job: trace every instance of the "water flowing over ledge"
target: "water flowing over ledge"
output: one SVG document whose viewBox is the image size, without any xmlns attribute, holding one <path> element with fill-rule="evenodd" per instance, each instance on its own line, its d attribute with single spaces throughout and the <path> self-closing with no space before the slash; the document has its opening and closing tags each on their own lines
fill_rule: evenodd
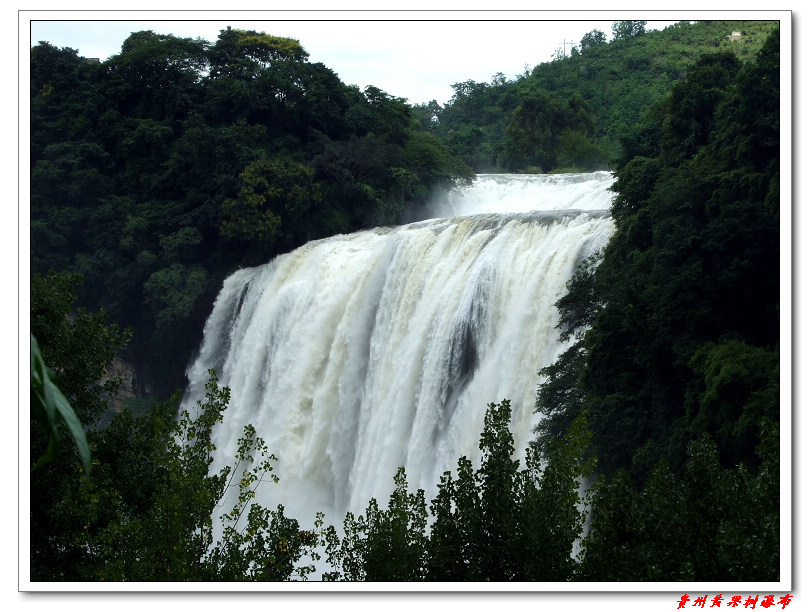
<svg viewBox="0 0 810 612">
<path fill-rule="evenodd" d="M 244 424 L 251 422 L 279 460 L 276 471 L 282 482 L 259 489 L 259 502 L 271 508 L 282 502 L 289 514 L 305 522 L 324 510 L 330 522 L 339 523 L 347 510 L 362 513 L 371 497 L 386 501 L 398 466 L 405 466 L 410 486 L 425 489 L 429 501 L 443 471 L 454 468 L 460 456 L 479 459 L 478 440 L 487 403 L 512 400 L 515 442 L 520 456 L 531 438 L 538 370 L 551 363 L 563 348 L 558 341 L 556 302 L 578 263 L 604 246 L 614 228 L 608 213 L 612 178 L 608 172 L 584 175 L 482 175 L 472 187 L 451 194 L 444 204 L 464 214 L 314 241 L 263 266 L 238 271 L 226 280 L 205 328 L 200 355 L 188 372 L 191 383 L 183 403 L 190 407 L 203 395 L 209 367 L 218 370 L 221 384 L 232 388 L 231 406 L 214 434 L 218 452 L 214 469 L 229 462 Z"/>
<path fill-rule="evenodd" d="M 435 218 L 488 213 L 525 212 L 543 210 L 609 210 L 614 193 L 607 190 L 614 180 L 612 173 L 604 171 L 590 173 L 545 175 L 491 174 L 480 174 L 471 188 L 451 191 L 439 198 L 433 203 L 430 216 Z"/>
</svg>

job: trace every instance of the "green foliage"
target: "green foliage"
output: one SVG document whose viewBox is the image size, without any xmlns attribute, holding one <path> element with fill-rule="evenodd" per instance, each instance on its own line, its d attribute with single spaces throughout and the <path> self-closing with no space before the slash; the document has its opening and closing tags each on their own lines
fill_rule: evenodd
<svg viewBox="0 0 810 612">
<path fill-rule="evenodd" d="M 575 341 L 555 362 L 540 373 L 546 377 L 537 395 L 537 409 L 546 416 L 538 428 L 540 448 L 550 448 L 578 415 L 587 413 L 592 436 L 589 452 L 597 454 L 603 477 L 594 489 L 590 527 L 576 575 L 582 580 L 778 580 L 778 460 L 774 451 L 779 413 L 779 211 L 775 204 L 779 154 L 771 145 L 778 130 L 778 30 L 765 41 L 757 61 L 744 65 L 730 52 L 705 55 L 627 139 L 617 175 L 612 213 L 617 228 L 597 267 L 585 265 L 569 283 L 567 296 L 559 300 L 561 339 Z M 766 526 L 762 535 L 753 526 L 759 522 Z M 746 109 L 757 107 L 756 120 Z"/>
<path fill-rule="evenodd" d="M 480 489 L 480 540 L 478 548 L 481 554 L 479 564 L 486 579 L 500 581 L 512 579 L 515 575 L 518 558 L 514 555 L 517 533 L 516 498 L 514 494 L 519 464 L 518 460 L 513 460 L 514 449 L 513 438 L 509 428 L 511 413 L 510 401 L 506 400 L 499 405 L 490 404 L 485 416 L 484 428 L 478 445 L 482 453 L 482 464 L 476 474 L 476 483 Z"/>
<path fill-rule="evenodd" d="M 40 43 L 31 49 L 31 194 L 32 272 L 43 274 L 52 269 L 84 276 L 79 302 L 95 310 L 105 310 L 113 321 L 139 331 L 127 354 L 145 385 L 165 399 L 182 382 L 184 368 L 197 344 L 209 301 L 224 278 L 239 266 L 257 265 L 313 239 L 411 219 L 436 188 L 469 179 L 470 171 L 440 139 L 423 130 L 406 102 L 370 85 L 364 92 L 343 83 L 334 72 L 321 63 L 311 64 L 301 42 L 259 31 L 226 28 L 214 43 L 141 30 L 126 38 L 119 53 L 100 63 L 88 62 L 74 51 Z"/>
<path fill-rule="evenodd" d="M 343 524 L 343 538 L 331 526 L 324 531 L 328 561 L 334 570 L 324 574 L 324 580 L 415 581 L 505 581 L 509 580 L 560 581 L 569 579 L 576 564 L 571 550 L 584 529 L 585 513 L 579 489 L 581 477 L 593 470 L 593 463 L 584 460 L 588 436 L 584 417 L 578 419 L 561 443 L 553 446 L 545 456 L 535 447 L 527 452 L 525 469 L 519 470 L 520 463 L 513 458 L 514 444 L 509 428 L 511 417 L 510 401 L 505 400 L 499 404 L 489 404 L 479 445 L 482 452 L 481 466 L 476 470 L 466 457 L 459 458 L 455 476 L 449 470 L 441 476 L 436 496 L 429 506 L 433 519 L 428 533 L 424 492 L 408 493 L 405 470 L 401 467 L 394 478 L 395 486 L 386 510 L 380 509 L 375 499 L 370 500 L 364 515 L 347 514 Z"/>
<path fill-rule="evenodd" d="M 58 202 L 61 209 L 73 209 L 77 215 L 87 214 L 84 211 L 98 203 L 99 198 L 108 193 L 112 185 L 108 172 L 111 166 L 110 156 L 99 143 L 79 141 L 50 142 L 44 149 L 31 171 L 32 193 L 32 212 L 37 211 L 44 214 L 51 202 Z"/>
<path fill-rule="evenodd" d="M 530 446 L 526 456 L 527 468 L 521 472 L 520 501 L 520 535 L 517 540 L 523 565 L 520 576 L 525 580 L 565 582 L 573 579 L 577 565 L 573 550 L 583 534 L 587 520 L 587 497 L 583 494 L 584 482 L 596 468 L 596 458 L 588 458 L 590 433 L 587 428 L 587 413 L 575 418 L 561 439 L 551 441 L 541 451 L 539 446 Z"/>
<path fill-rule="evenodd" d="M 31 137 L 32 329 L 41 349 L 41 363 L 32 347 L 33 396 L 54 408 L 50 421 L 31 418 L 32 463 L 47 455 L 57 434 L 63 452 L 31 472 L 31 567 L 33 580 L 221 580 L 306 578 L 313 568 L 298 564 L 320 544 L 334 568 L 324 579 L 430 580 L 771 580 L 778 566 L 779 192 L 779 39 L 772 22 L 680 22 L 660 32 L 644 32 L 643 22 L 617 22 L 616 41 L 607 44 L 597 30 L 582 38 L 580 53 L 530 69 L 510 82 L 500 73 L 489 83 L 457 82 L 451 102 L 413 107 L 373 86 L 361 92 L 320 64 L 310 64 L 300 42 L 253 31 L 224 29 L 215 43 L 137 31 L 103 64 L 88 63 L 74 51 L 39 43 L 31 51 Z M 196 416 L 177 415 L 178 399 L 145 411 L 140 419 L 123 410 L 103 429 L 98 422 L 119 382 L 105 371 L 130 338 L 99 312 L 72 308 L 76 300 L 139 331 L 127 354 L 164 396 L 180 379 L 219 281 L 237 266 L 260 262 L 313 238 L 406 219 L 436 188 L 467 179 L 474 171 L 606 168 L 612 158 L 616 163 L 615 235 L 602 255 L 583 264 L 559 301 L 561 337 L 571 345 L 544 371 L 537 406 L 544 416 L 522 470 L 514 456 L 508 402 L 489 406 L 481 439 L 482 463 L 477 470 L 466 457 L 440 479 L 429 531 L 424 493 L 408 493 L 405 471 L 398 472 L 387 510 L 371 500 L 363 517 L 346 516 L 342 538 L 318 516 L 315 531 L 300 531 L 297 521 L 253 503 L 256 486 L 273 486 L 272 455 L 249 426 L 232 465 L 211 475 L 212 431 L 229 399 L 213 377 Z M 585 523 L 579 481 L 593 470 L 593 453 L 605 474 L 593 493 L 591 525 L 579 560 L 570 555 Z M 70 404 L 90 447 L 92 471 L 84 467 L 72 434 L 51 423 Z M 50 380 L 66 400 L 47 399 Z M 731 30 L 745 30 L 743 39 L 726 39 Z"/>
<path fill-rule="evenodd" d="M 412 134 L 404 146 L 402 159 L 404 167 L 392 169 L 403 173 L 407 173 L 408 179 L 402 182 L 405 190 L 404 197 L 407 202 L 426 198 L 434 188 L 441 187 L 446 188 L 461 183 L 469 184 L 473 177 L 469 169 L 452 156 L 445 144 L 437 137 L 427 132 L 417 132 Z"/>
<path fill-rule="evenodd" d="M 567 292 L 555 303 L 560 317 L 556 327 L 560 330 L 560 341 L 566 343 L 573 341 L 554 362 L 539 371 L 543 381 L 538 390 L 536 400 L 536 411 L 545 416 L 535 428 L 541 447 L 549 440 L 562 440 L 578 414 L 582 413 L 585 396 L 583 376 L 588 357 L 584 341 L 586 332 L 593 324 L 597 314 L 603 306 L 595 272 L 603 254 L 598 253 L 580 262 L 571 278 L 566 283 Z"/>
<path fill-rule="evenodd" d="M 481 504 L 476 485 L 476 478 L 470 461 L 465 457 L 461 457 L 458 461 L 455 480 L 449 472 L 444 472 L 438 485 L 438 494 L 431 504 L 431 513 L 435 518 L 431 526 L 428 577 L 432 580 L 445 581 L 476 580 L 485 571 L 481 564 L 481 555 L 480 548 L 486 543 L 482 539 L 481 516 Z"/>
<path fill-rule="evenodd" d="M 105 395 L 113 393 L 121 382 L 106 375 L 108 365 L 129 337 L 104 323 L 104 313 L 71 312 L 81 278 L 49 274 L 46 278 L 36 274 L 32 282 L 31 329 L 42 337 L 42 355 L 32 332 L 32 390 L 31 445 L 32 462 L 30 507 L 32 581 L 280 580 L 307 576 L 314 568 L 297 564 L 305 554 L 314 554 L 318 534 L 300 530 L 296 520 L 284 516 L 283 507 L 270 511 L 253 502 L 258 486 L 275 481 L 272 455 L 251 426 L 247 425 L 232 464 L 213 474 L 213 429 L 229 404 L 230 389 L 220 387 L 211 371 L 204 400 L 199 402 L 194 415 L 184 410 L 178 416 L 179 393 L 168 403 L 158 405 L 135 420 L 128 410 L 115 413 L 107 427 L 91 427 L 106 408 Z M 197 240 L 192 232 L 185 230 L 163 240 L 165 249 L 174 250 Z M 221 519 L 221 528 L 215 525 L 217 509 L 228 500 L 234 506 Z"/>
<path fill-rule="evenodd" d="M 505 158 L 508 167 L 515 169 L 521 164 L 537 165 L 549 171 L 561 164 L 580 167 L 589 170 L 603 166 L 605 162 L 604 153 L 597 144 L 592 141 L 594 123 L 588 103 L 577 93 L 566 100 L 540 92 L 535 96 L 528 97 L 515 110 L 506 131 L 507 139 Z"/>
<path fill-rule="evenodd" d="M 121 382 L 116 378 L 107 376 L 107 367 L 133 336 L 131 330 L 120 331 L 117 325 L 107 325 L 105 312 L 89 313 L 84 309 L 72 310 L 82 278 L 78 275 L 66 276 L 51 272 L 45 276 L 35 274 L 31 282 L 31 333 L 37 338 L 43 359 L 52 372 L 51 378 L 68 400 L 80 421 L 85 427 L 94 424 L 106 408 L 106 399 L 115 393 Z"/>
<path fill-rule="evenodd" d="M 752 60 L 776 24 L 772 22 L 682 22 L 659 31 L 646 31 L 644 21 L 614 22 L 614 40 L 607 44 L 605 34 L 595 29 L 582 37 L 578 50 L 566 58 L 560 49 L 553 61 L 538 65 L 511 80 L 493 77 L 492 83 L 463 82 L 454 85 L 455 94 L 444 107 L 433 107 L 422 114 L 423 125 L 446 142 L 448 146 L 478 172 L 521 171 L 535 165 L 548 172 L 564 168 L 582 171 L 616 166 L 615 159 L 623 155 L 622 144 L 643 126 L 649 136 L 662 129 L 662 122 L 653 120 L 649 115 L 667 95 L 672 85 L 681 82 L 694 62 L 707 53 L 731 53 L 743 63 Z M 534 120 L 536 101 L 547 97 L 564 100 L 578 95 L 587 103 L 592 129 L 573 128 L 547 107 L 540 122 Z M 745 37 L 732 40 L 727 37 L 734 30 L 745 30 Z M 562 150 L 560 140 L 567 128 L 571 131 Z M 657 155 L 657 151 L 632 153 L 648 156 Z M 708 91 L 716 86 L 709 82 Z"/>
<path fill-rule="evenodd" d="M 610 152 L 605 146 L 592 140 L 585 133 L 568 128 L 564 128 L 560 138 L 557 160 L 558 165 L 569 172 L 578 171 L 593 171 L 608 168 L 609 164 Z"/>
<path fill-rule="evenodd" d="M 246 580 L 285 580 L 294 575 L 305 576 L 309 570 L 296 568 L 295 563 L 314 542 L 308 534 L 299 532 L 297 520 L 285 517 L 282 505 L 272 511 L 253 502 L 258 487 L 265 483 L 279 481 L 273 473 L 273 464 L 276 460 L 251 425 L 246 425 L 232 466 L 227 466 L 215 475 L 209 475 L 215 447 L 211 441 L 212 428 L 220 421 L 230 399 L 230 389 L 218 387 L 215 373 L 211 371 L 205 401 L 200 403 L 197 417 L 192 420 L 186 411 L 182 412 L 178 428 L 171 437 L 181 442 L 180 448 L 171 450 L 179 460 L 179 487 L 172 485 L 166 504 L 170 509 L 182 507 L 183 499 L 196 501 L 195 522 L 181 527 L 180 542 L 184 545 L 193 536 L 195 544 L 190 553 L 199 569 L 192 579 L 239 581 Z M 221 537 L 214 543 L 212 525 L 214 511 L 224 502 L 226 489 L 236 486 L 238 491 L 233 507 L 221 517 L 223 527 Z M 186 564 L 181 564 L 178 569 L 187 571 Z M 239 477 L 239 485 L 234 485 L 235 477 Z"/>
<path fill-rule="evenodd" d="M 122 44 L 121 52 L 107 59 L 104 63 L 107 73 L 102 84 L 110 104 L 122 117 L 152 119 L 159 121 L 185 118 L 190 107 L 194 104 L 195 92 L 207 63 L 206 59 L 208 43 L 200 39 L 183 38 L 146 31 L 139 31 L 131 34 Z"/>
<path fill-rule="evenodd" d="M 543 372 L 549 377 L 538 397 L 538 407 L 551 418 L 541 425 L 542 436 L 558 436 L 577 411 L 589 410 L 594 447 L 607 474 L 623 466 L 640 482 L 662 456 L 681 468 L 687 442 L 705 431 L 713 434 L 723 462 L 755 464 L 754 448 L 760 418 L 777 418 L 778 362 L 778 212 L 767 204 L 772 182 L 778 176 L 777 149 L 760 149 L 750 137 L 758 129 L 744 117 L 747 100 L 770 101 L 770 110 L 761 109 L 773 131 L 776 124 L 772 71 L 778 67 L 778 50 L 770 41 L 763 46 L 760 62 L 742 68 L 732 54 L 712 54 L 700 60 L 662 105 L 660 144 L 647 146 L 639 139 L 628 139 L 629 147 L 646 155 L 628 155 L 618 172 L 612 213 L 618 227 L 597 269 L 574 277 L 567 296 L 558 302 L 565 337 L 579 329 L 578 344 Z M 754 72 L 760 75 L 756 85 L 747 76 Z"/>
<path fill-rule="evenodd" d="M 752 459 L 758 439 L 760 423 L 763 418 L 778 422 L 779 412 L 779 357 L 777 351 L 760 347 L 753 347 L 739 340 L 725 339 L 716 344 L 708 343 L 697 350 L 689 364 L 699 377 L 698 410 L 691 424 L 694 432 L 709 431 L 730 456 L 727 460 L 736 463 Z"/>
<path fill-rule="evenodd" d="M 191 311 L 206 288 L 207 274 L 201 266 L 188 267 L 178 263 L 173 263 L 169 267 L 159 270 L 152 274 L 144 285 L 144 289 L 148 301 L 154 303 L 157 309 L 156 326 L 165 330 L 173 328 L 180 321 L 189 316 Z"/>
<path fill-rule="evenodd" d="M 728 63 L 694 74 L 671 104 L 693 112 L 690 120 L 673 121 L 672 109 L 661 103 L 672 83 L 682 81 L 701 50 L 732 53 L 741 60 L 738 112 L 724 134 L 726 159 L 753 154 L 752 141 L 767 151 L 779 144 L 767 91 L 774 91 L 773 72 L 750 61 L 774 24 L 763 22 L 698 22 L 645 33 L 609 44 L 592 31 L 577 56 L 541 65 L 511 80 L 498 73 L 487 83 L 456 82 L 450 103 L 413 107 L 373 86 L 363 91 L 345 84 L 326 65 L 310 63 L 301 42 L 262 32 L 227 28 L 214 43 L 145 31 L 132 33 L 118 54 L 101 63 L 86 62 L 74 51 L 40 43 L 31 49 L 32 272 L 57 271 L 84 275 L 79 302 L 95 310 L 105 309 L 113 321 L 139 330 L 127 354 L 142 378 L 163 398 L 176 387 L 197 341 L 206 312 L 198 307 L 235 267 L 258 264 L 314 238 L 412 219 L 434 189 L 471 178 L 471 170 L 541 171 L 607 168 L 620 153 L 620 142 L 635 144 L 630 157 L 657 158 L 662 140 L 675 144 L 682 133 L 704 140 L 709 119 L 696 112 L 715 103 L 735 68 Z M 164 250 L 159 242 L 196 229 L 199 239 Z M 725 199 L 736 198 L 737 177 L 728 176 Z M 778 181 L 766 180 L 771 207 L 778 197 Z M 747 181 L 747 190 L 757 192 L 765 176 Z M 688 155 L 693 148 L 667 147 L 672 155 Z M 745 30 L 744 39 L 726 40 L 730 30 Z M 159 298 L 155 292 L 168 285 L 172 297 Z M 651 168 L 646 168 L 640 182 L 652 180 Z M 172 337 L 166 337 L 167 325 L 177 328 Z"/>
<path fill-rule="evenodd" d="M 655 158 L 636 156 L 623 165 L 621 173 L 612 187 L 617 193 L 611 205 L 611 213 L 614 219 L 622 221 L 638 214 L 652 194 L 652 190 L 659 175 L 661 163 Z"/>
<path fill-rule="evenodd" d="M 594 29 L 583 36 L 580 42 L 579 51 L 580 53 L 584 53 L 589 49 L 601 45 L 606 44 L 607 40 L 603 31 Z"/>
<path fill-rule="evenodd" d="M 612 33 L 614 38 L 618 40 L 630 38 L 644 34 L 647 21 L 617 21 L 612 23 Z"/>
<path fill-rule="evenodd" d="M 117 414 L 108 428 L 91 431 L 87 436 L 93 452 L 93 471 L 79 474 L 74 486 L 63 489 L 61 498 L 49 500 L 64 525 L 46 534 L 55 544 L 47 557 L 32 548 L 32 580 L 137 581 L 198 581 L 285 580 L 295 576 L 302 579 L 314 570 L 308 566 L 298 567 L 299 559 L 313 551 L 318 539 L 317 533 L 299 530 L 298 522 L 285 516 L 282 506 L 270 511 L 254 502 L 257 487 L 278 481 L 272 471 L 275 459 L 250 425 L 246 426 L 232 464 L 211 474 L 215 447 L 212 440 L 213 427 L 220 422 L 230 399 L 230 390 L 219 386 L 215 374 L 211 371 L 204 400 L 199 401 L 194 414 L 184 411 L 177 415 L 180 396 L 135 420 L 128 411 Z M 234 506 L 221 516 L 221 528 L 215 525 L 216 512 L 229 499 Z"/>
<path fill-rule="evenodd" d="M 343 525 L 344 536 L 341 541 L 332 527 L 327 537 L 328 544 L 327 551 L 329 563 L 337 570 L 325 573 L 324 580 L 415 581 L 425 579 L 427 558 L 426 537 L 427 512 L 424 495 L 421 489 L 414 493 L 409 493 L 404 468 L 399 468 L 394 478 L 395 487 L 390 497 L 387 510 L 381 510 L 373 497 L 370 501 L 365 514 L 355 518 L 352 513 L 347 513 Z"/>
<path fill-rule="evenodd" d="M 274 61 L 285 60 L 303 61 L 309 56 L 298 41 L 294 39 L 279 37 L 256 31 L 236 29 L 229 26 L 221 31 L 216 43 L 211 46 L 208 56 L 211 66 L 211 75 L 215 78 L 227 77 L 245 79 L 253 78 L 272 65 Z"/>
<path fill-rule="evenodd" d="M 668 112 L 663 125 L 661 141 L 661 157 L 663 162 L 669 165 L 674 165 L 693 156 L 699 148 L 707 143 L 716 108 L 740 68 L 740 62 L 731 52 L 721 54 L 707 55 L 698 60 L 690 70 L 685 80 L 674 85 L 668 100 Z"/>
<path fill-rule="evenodd" d="M 549 440 L 560 439 L 576 417 L 581 412 L 585 395 L 582 382 L 582 376 L 587 354 L 581 341 L 577 341 L 570 346 L 550 365 L 542 369 L 539 373 L 543 380 L 537 392 L 536 411 L 541 413 L 546 417 L 533 429 L 544 446 Z"/>
<path fill-rule="evenodd" d="M 588 581 L 765 581 L 779 579 L 778 430 L 772 422 L 763 419 L 760 425 L 762 463 L 755 474 L 740 466 L 726 469 L 721 466 L 716 447 L 705 433 L 689 444 L 689 457 L 680 475 L 675 475 L 663 461 L 658 464 L 640 490 L 635 490 L 625 472 L 617 472 L 610 481 L 602 480 L 595 488 L 590 529 L 584 540 L 576 577 Z"/>
<path fill-rule="evenodd" d="M 82 517 L 76 514 L 73 501 L 79 492 L 82 474 L 87 474 L 96 461 L 90 431 L 107 409 L 107 399 L 117 391 L 121 381 L 108 375 L 108 365 L 128 341 L 130 332 L 119 333 L 117 326 L 107 325 L 104 313 L 91 313 L 73 308 L 81 278 L 77 276 L 66 277 L 52 273 L 46 276 L 34 275 L 31 287 L 31 388 L 30 453 L 32 466 L 30 486 L 30 518 L 31 580 L 74 579 L 83 553 L 74 543 L 81 532 Z"/>
<path fill-rule="evenodd" d="M 582 339 L 586 330 L 591 326 L 598 311 L 604 305 L 601 300 L 597 277 L 595 271 L 603 256 L 601 252 L 593 255 L 581 261 L 575 270 L 573 276 L 566 283 L 567 293 L 561 297 L 555 304 L 560 314 L 560 319 L 556 327 L 561 330 L 560 340 L 566 342 L 572 337 L 578 340 Z"/>
<path fill-rule="evenodd" d="M 31 468 L 33 470 L 56 459 L 58 449 L 61 425 L 67 428 L 76 446 L 85 471 L 90 472 L 90 453 L 82 425 L 69 403 L 55 383 L 53 374 L 44 363 L 37 341 L 31 334 L 31 412 L 33 417 L 41 422 L 49 432 L 47 451 Z"/>
<path fill-rule="evenodd" d="M 224 201 L 223 208 L 222 232 L 225 237 L 263 246 L 267 251 L 279 237 L 286 226 L 290 226 L 306 217 L 312 207 L 321 198 L 317 185 L 313 184 L 314 171 L 305 165 L 286 158 L 277 158 L 272 160 L 260 159 L 249 164 L 239 176 L 241 186 L 237 198 Z"/>
<path fill-rule="evenodd" d="M 578 418 L 559 444 L 550 445 L 546 451 L 531 446 L 527 451 L 524 469 L 519 470 L 519 462 L 513 459 L 514 447 L 509 425 L 511 415 L 510 403 L 507 399 L 498 405 L 490 404 L 479 444 L 483 454 L 481 467 L 474 472 L 470 461 L 463 457 L 459 459 L 456 479 L 447 471 L 441 478 L 437 496 L 430 505 L 435 518 L 430 533 L 428 576 L 430 580 L 488 580 L 563 581 L 569 579 L 574 566 L 572 549 L 584 526 L 585 517 L 579 492 L 580 479 L 593 469 L 593 463 L 584 460 L 587 436 L 584 417 Z"/>
</svg>

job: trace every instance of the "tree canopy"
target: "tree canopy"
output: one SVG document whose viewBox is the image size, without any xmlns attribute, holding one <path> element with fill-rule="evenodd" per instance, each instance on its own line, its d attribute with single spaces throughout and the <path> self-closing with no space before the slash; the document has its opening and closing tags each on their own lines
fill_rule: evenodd
<svg viewBox="0 0 810 612">
<path fill-rule="evenodd" d="M 422 129 L 406 102 L 370 85 L 365 91 L 343 84 L 334 72 L 321 63 L 311 63 L 300 41 L 257 31 L 226 28 L 214 43 L 141 30 L 126 38 L 120 52 L 101 63 L 87 62 L 71 49 L 59 49 L 43 41 L 31 48 L 31 202 L 32 272 L 81 274 L 84 280 L 77 295 L 81 305 L 106 311 L 111 320 L 137 330 L 126 352 L 146 387 L 164 399 L 184 381 L 184 368 L 199 339 L 205 315 L 224 277 L 241 265 L 257 265 L 313 239 L 377 225 L 395 223 L 423 204 L 434 190 L 470 180 L 472 171 L 435 137 Z"/>
<path fill-rule="evenodd" d="M 756 61 L 743 65 L 729 52 L 702 57 L 628 137 L 617 175 L 612 213 L 617 229 L 598 261 L 587 260 L 569 283 L 569 293 L 559 300 L 561 338 L 571 345 L 554 364 L 544 369 L 536 407 L 547 417 L 538 430 L 540 445 L 557 441 L 572 420 L 585 413 L 593 435 L 590 446 L 608 480 L 598 489 L 593 526 L 604 520 L 606 532 L 594 527 L 585 542 L 586 576 L 610 576 L 614 579 L 687 580 L 776 576 L 778 565 L 778 463 L 773 452 L 779 421 L 779 148 L 779 31 L 768 37 Z M 773 495 L 744 516 L 726 505 L 736 487 Z M 731 532 L 750 543 L 763 563 L 736 558 L 744 553 L 727 538 Z M 666 549 L 682 551 L 686 564 L 662 553 Z M 767 526 L 764 538 L 755 533 L 759 524 Z M 606 564 L 590 573 L 593 560 Z M 651 525 L 633 523 L 639 515 Z"/>
<path fill-rule="evenodd" d="M 690 66 L 703 55 L 728 51 L 742 62 L 753 60 L 768 34 L 777 26 L 775 22 L 725 21 L 681 22 L 659 30 L 647 31 L 645 21 L 616 21 L 613 25 L 611 42 L 600 29 L 587 32 L 568 56 L 561 52 L 550 62 L 541 63 L 511 78 L 496 73 L 490 82 L 467 81 L 454 84 L 454 96 L 443 105 L 435 101 L 414 107 L 424 127 L 444 140 L 450 149 L 478 172 L 542 172 L 579 170 L 614 169 L 623 149 L 623 141 L 627 134 L 636 130 L 638 121 L 666 96 L 672 86 L 683 80 Z M 579 115 L 590 127 L 570 126 L 571 114 L 558 110 L 566 108 L 572 98 L 581 100 Z M 529 109 L 538 108 L 538 101 L 549 110 L 540 123 L 528 124 Z M 745 32 L 740 38 L 728 38 L 732 31 Z M 527 139 L 530 124 L 537 137 Z"/>
</svg>

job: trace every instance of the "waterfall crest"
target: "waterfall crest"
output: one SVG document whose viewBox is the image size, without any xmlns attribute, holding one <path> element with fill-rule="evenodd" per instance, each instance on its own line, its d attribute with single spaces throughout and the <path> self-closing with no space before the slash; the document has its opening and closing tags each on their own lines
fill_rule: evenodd
<svg viewBox="0 0 810 612">
<path fill-rule="evenodd" d="M 397 468 L 404 465 L 411 487 L 424 489 L 431 500 L 442 472 L 454 468 L 460 455 L 479 460 L 478 441 L 487 404 L 507 398 L 512 401 L 515 444 L 521 457 L 537 419 L 533 409 L 539 370 L 553 361 L 560 351 L 555 304 L 578 262 L 604 247 L 614 227 L 608 213 L 612 177 L 608 172 L 578 175 L 540 176 L 480 175 L 472 187 L 453 192 L 435 206 L 437 218 L 392 228 L 382 228 L 315 241 L 259 267 L 239 270 L 226 280 L 206 324 L 200 355 L 187 372 L 191 382 L 183 404 L 190 406 L 203 396 L 207 370 L 213 367 L 232 392 L 232 402 L 214 436 L 218 454 L 214 469 L 229 462 L 244 424 L 252 423 L 279 460 L 275 472 L 282 481 L 260 489 L 257 501 L 270 508 L 282 502 L 289 515 L 304 521 L 325 510 L 328 521 L 338 524 L 347 510 L 360 514 L 372 496 L 386 504 Z"/>
</svg>

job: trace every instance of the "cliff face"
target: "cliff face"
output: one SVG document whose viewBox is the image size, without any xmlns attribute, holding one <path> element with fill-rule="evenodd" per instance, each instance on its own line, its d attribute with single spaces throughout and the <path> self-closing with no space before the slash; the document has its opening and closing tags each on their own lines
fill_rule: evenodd
<svg viewBox="0 0 810 612">
<path fill-rule="evenodd" d="M 151 387 L 147 384 L 137 375 L 135 366 L 117 356 L 111 363 L 105 376 L 99 382 L 100 386 L 113 380 L 118 382 L 116 394 L 110 396 L 108 400 L 108 409 L 100 418 L 94 427 L 106 427 L 110 422 L 115 414 L 119 413 L 129 406 L 137 417 L 142 413 L 136 400 L 151 395 Z"/>
</svg>

